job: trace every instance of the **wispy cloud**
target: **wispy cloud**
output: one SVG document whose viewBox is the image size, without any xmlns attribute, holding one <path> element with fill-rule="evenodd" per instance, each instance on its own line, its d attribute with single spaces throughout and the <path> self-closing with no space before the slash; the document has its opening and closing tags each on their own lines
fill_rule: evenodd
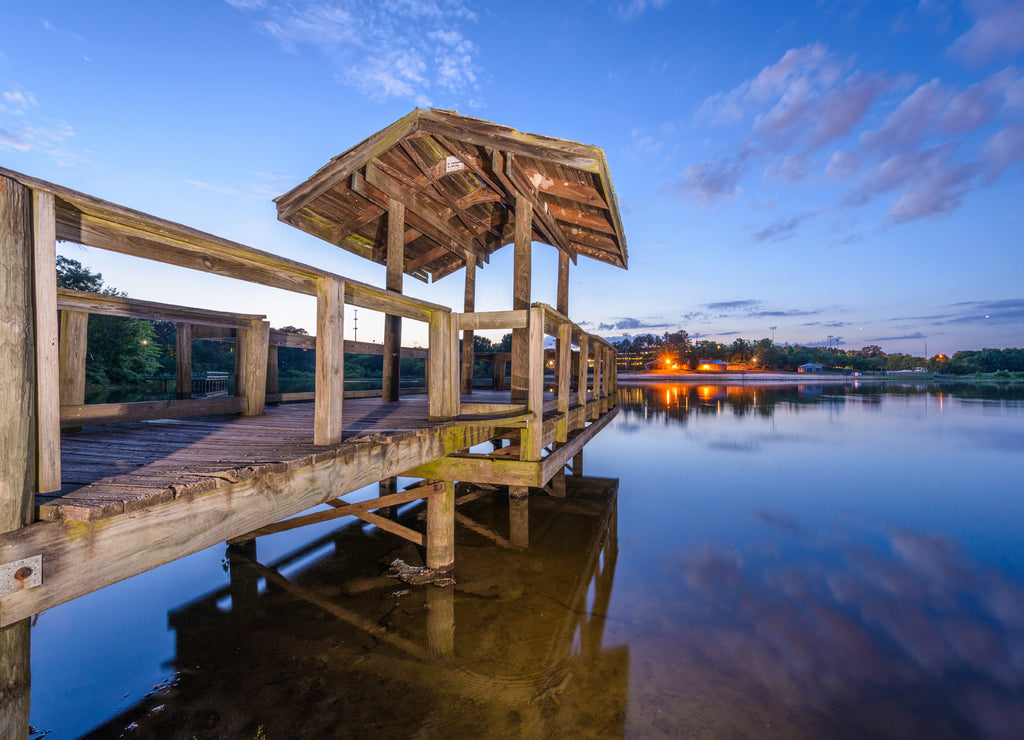
<svg viewBox="0 0 1024 740">
<path fill-rule="evenodd" d="M 469 5 L 459 0 L 386 0 L 381 3 L 363 3 L 355 0 L 224 0 L 235 8 L 255 16 L 257 27 L 290 53 L 298 53 L 305 47 L 311 47 L 327 56 L 335 66 L 339 82 L 358 90 L 371 99 L 406 98 L 420 105 L 431 105 L 439 97 L 451 103 L 460 98 L 469 103 L 479 79 L 478 47 L 464 35 L 461 25 L 477 20 Z"/>
<path fill-rule="evenodd" d="M 926 335 L 918 331 L 908 334 L 896 336 L 875 337 L 864 341 L 869 344 L 874 344 L 882 342 L 898 341 L 920 339 L 927 339 Z"/>
<path fill-rule="evenodd" d="M 692 200 L 705 208 L 743 196 L 745 182 L 755 172 L 786 185 L 811 184 L 826 176 L 842 188 L 838 205 L 861 207 L 883 195 L 890 197 L 886 224 L 946 216 L 959 208 L 969 193 L 998 179 L 1006 170 L 1024 165 L 1024 71 L 1008 66 L 967 84 L 931 79 L 914 85 L 909 74 L 857 70 L 853 58 L 840 57 L 821 43 L 788 50 L 776 61 L 732 89 L 709 96 L 697 109 L 694 123 L 740 136 L 732 151 L 720 142 L 718 155 L 691 162 L 665 189 Z M 955 58 L 989 61 L 1024 52 L 1024 0 L 973 4 L 975 23 L 950 49 Z M 779 241 L 795 235 L 804 217 L 781 217 L 751 232 L 754 241 Z M 919 12 L 931 15 L 934 3 L 922 3 Z"/>
<path fill-rule="evenodd" d="M 794 235 L 804 219 L 803 215 L 780 218 L 767 226 L 755 232 L 751 237 L 757 242 L 776 242 L 783 241 L 790 238 Z"/>
<path fill-rule="evenodd" d="M 707 311 L 694 311 L 687 314 L 682 318 L 686 321 L 724 319 L 749 318 L 769 318 L 811 316 L 822 313 L 821 309 L 778 309 L 764 308 L 764 302 L 756 299 L 737 300 L 707 303 L 700 306 Z"/>
<path fill-rule="evenodd" d="M 740 182 L 746 170 L 746 165 L 741 156 L 716 161 L 708 160 L 692 163 L 686 167 L 681 177 L 674 182 L 666 185 L 665 189 L 693 200 L 707 208 L 717 203 L 738 195 L 742 192 Z"/>
<path fill-rule="evenodd" d="M 950 54 L 972 66 L 982 66 L 996 60 L 1011 56 L 1024 50 L 1024 0 L 1013 0 L 1012 2 L 964 3 L 967 7 L 975 12 L 975 20 L 971 28 L 957 39 L 950 48 Z"/>
<path fill-rule="evenodd" d="M 232 188 L 217 185 L 195 180 L 187 180 L 188 183 L 201 189 L 228 195 L 234 195 L 238 194 L 238 191 Z"/>
<path fill-rule="evenodd" d="M 613 13 L 624 20 L 632 20 L 642 15 L 649 9 L 660 9 L 665 7 L 669 4 L 669 0 L 629 0 L 629 2 L 617 4 L 613 9 Z"/>
<path fill-rule="evenodd" d="M 65 122 L 49 120 L 37 110 L 39 103 L 34 93 L 22 89 L 16 86 L 12 86 L 0 93 L 0 149 L 13 149 L 21 151 L 40 150 L 45 152 L 60 165 L 70 165 L 78 162 L 80 157 L 69 153 L 59 147 L 60 143 L 74 136 L 74 132 L 71 126 Z"/>
<path fill-rule="evenodd" d="M 632 331 L 644 329 L 658 329 L 667 327 L 669 325 L 664 322 L 653 322 L 632 317 L 626 317 L 614 319 L 606 323 L 600 323 L 597 327 L 597 331 Z"/>
</svg>

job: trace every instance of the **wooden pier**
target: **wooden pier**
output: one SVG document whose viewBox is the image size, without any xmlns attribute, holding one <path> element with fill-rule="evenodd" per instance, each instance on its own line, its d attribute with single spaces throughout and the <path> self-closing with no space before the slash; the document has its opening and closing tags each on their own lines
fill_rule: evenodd
<svg viewBox="0 0 1024 740">
<path fill-rule="evenodd" d="M 568 319 L 568 265 L 581 254 L 625 268 L 625 243 L 604 156 L 598 148 L 542 137 L 440 111 L 417 111 L 331 161 L 308 181 L 278 200 L 279 218 L 388 268 L 385 290 L 12 171 L 0 169 L 0 531 L 0 648 L 5 661 L 28 646 L 28 616 L 220 542 L 243 540 L 307 523 L 352 515 L 424 547 L 428 566 L 442 573 L 454 567 L 455 482 L 502 484 L 514 500 L 537 488 L 559 497 L 562 471 L 616 412 L 616 351 L 606 342 Z M 274 332 L 264 317 L 56 289 L 55 242 L 68 241 L 308 295 L 317 300 L 316 336 Z M 172 322 L 177 325 L 177 396 L 174 400 L 117 404 L 84 404 L 87 322 L 90 312 Z M 191 398 L 190 343 L 199 339 L 235 342 L 235 396 Z M 495 249 L 515 244 L 511 310 L 474 312 L 475 272 Z M 316 392 L 284 394 L 277 389 L 277 347 L 299 346 L 316 351 Z M 434 281 L 466 267 L 466 299 L 464 312 L 402 294 L 401 275 Z M 530 301 L 530 248 L 535 240 L 559 249 L 558 306 Z M 472 389 L 474 331 L 512 331 L 512 352 L 494 359 L 496 388 Z M 384 378 L 376 397 L 344 391 L 345 352 L 383 352 Z M 383 347 L 344 339 L 345 306 L 381 312 L 387 317 Z M 401 354 L 423 356 L 428 371 L 425 393 L 401 396 L 398 389 L 398 359 Z M 374 510 L 422 499 L 428 503 L 425 532 L 399 525 Z M 1 712 L 19 715 L 27 678 L 14 670 L 0 677 Z M 426 350 L 401 348 L 401 321 L 425 322 L 430 342 Z M 381 495 L 366 503 L 341 497 L 380 480 Z M 422 479 L 422 484 L 398 493 L 386 484 L 399 475 Z M 504 389 L 505 362 L 511 363 L 511 386 Z M 296 516 L 323 503 L 331 508 Z M 546 376 L 546 352 L 555 362 Z"/>
</svg>

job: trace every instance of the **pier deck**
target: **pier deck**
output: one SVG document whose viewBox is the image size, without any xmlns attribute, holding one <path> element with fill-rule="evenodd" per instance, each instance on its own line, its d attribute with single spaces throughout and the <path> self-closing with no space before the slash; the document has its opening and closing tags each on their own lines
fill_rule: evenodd
<svg viewBox="0 0 1024 740">
<path fill-rule="evenodd" d="M 399 446 L 466 426 L 466 421 L 431 422 L 427 420 L 427 396 L 409 396 L 397 402 L 383 402 L 379 397 L 346 400 L 342 444 L 326 446 L 313 444 L 314 406 L 311 402 L 268 407 L 262 416 L 220 415 L 94 426 L 61 434 L 62 487 L 60 491 L 36 496 L 39 520 L 94 520 L 137 511 L 156 504 L 194 496 L 262 475 L 285 472 L 350 454 L 371 443 Z M 470 398 L 475 402 L 508 403 L 508 393 L 477 390 Z M 496 433 L 503 420 L 497 416 L 489 423 L 474 417 L 473 424 L 486 434 Z M 410 457 L 410 467 L 429 461 Z"/>
</svg>

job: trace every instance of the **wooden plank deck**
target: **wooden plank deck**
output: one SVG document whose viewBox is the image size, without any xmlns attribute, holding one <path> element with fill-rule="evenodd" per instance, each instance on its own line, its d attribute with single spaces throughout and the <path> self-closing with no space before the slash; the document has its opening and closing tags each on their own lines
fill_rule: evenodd
<svg viewBox="0 0 1024 740">
<path fill-rule="evenodd" d="M 62 486 L 58 492 L 36 495 L 37 519 L 44 521 L 69 520 L 90 521 L 134 512 L 153 505 L 190 497 L 264 475 L 289 471 L 350 454 L 355 445 L 371 442 L 401 443 L 418 432 L 482 426 L 472 438 L 487 437 L 487 426 L 500 430 L 502 413 L 440 422 L 428 421 L 427 396 L 405 396 L 398 402 L 383 402 L 379 397 L 346 399 L 342 444 L 326 446 L 314 444 L 314 403 L 293 403 L 269 408 L 260 417 L 231 414 L 89 426 L 61 434 Z M 463 398 L 467 406 L 509 405 L 510 392 L 478 390 Z M 553 396 L 546 394 L 546 406 L 553 405 Z"/>
<path fill-rule="evenodd" d="M 314 404 L 302 403 L 270 407 L 263 416 L 224 415 L 87 427 L 78 432 L 65 432 L 61 438 L 62 488 L 58 493 L 37 495 L 38 515 L 41 520 L 73 519 L 89 520 L 109 517 L 180 498 L 189 497 L 262 475 L 299 468 L 346 454 L 356 442 L 398 440 L 418 430 L 453 426 L 459 422 L 428 422 L 426 396 L 414 396 L 386 404 L 378 398 L 345 400 L 343 444 L 334 446 L 313 445 Z M 473 401 L 501 401 L 501 394 L 474 393 Z"/>
</svg>

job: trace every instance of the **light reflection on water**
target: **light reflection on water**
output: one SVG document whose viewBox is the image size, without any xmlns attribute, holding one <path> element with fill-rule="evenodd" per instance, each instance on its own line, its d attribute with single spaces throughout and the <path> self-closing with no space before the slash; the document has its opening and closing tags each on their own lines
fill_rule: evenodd
<svg viewBox="0 0 1024 740">
<path fill-rule="evenodd" d="M 67 736 L 117 737 L 134 721 L 132 736 L 253 737 L 261 725 L 269 736 L 577 736 L 1012 736 L 1024 723 L 1024 511 L 1019 469 L 1024 445 L 1024 392 L 973 388 L 657 384 L 620 388 L 620 416 L 585 448 L 584 479 L 572 482 L 565 502 L 534 493 L 529 502 L 528 548 L 514 546 L 516 512 L 501 493 L 489 493 L 459 508 L 456 588 L 410 587 L 379 577 L 395 554 L 414 560 L 414 548 L 360 523 L 265 538 L 259 541 L 259 561 L 287 575 L 287 582 L 242 560 L 224 561 L 224 548 L 215 548 L 46 613 L 33 633 L 33 726 Z M 174 677 L 174 685 L 144 699 L 152 684 Z"/>
</svg>

